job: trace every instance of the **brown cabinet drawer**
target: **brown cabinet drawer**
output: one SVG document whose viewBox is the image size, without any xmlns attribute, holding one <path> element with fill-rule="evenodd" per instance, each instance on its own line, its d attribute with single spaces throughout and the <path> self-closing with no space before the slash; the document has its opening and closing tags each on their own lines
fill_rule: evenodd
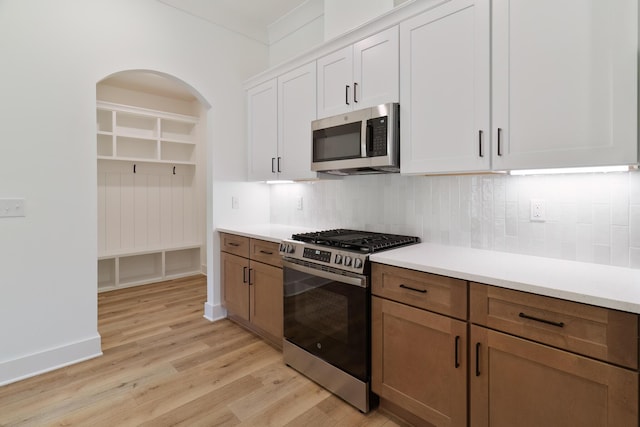
<svg viewBox="0 0 640 427">
<path fill-rule="evenodd" d="M 381 264 L 372 263 L 372 294 L 413 306 L 465 320 L 467 319 L 467 281 Z"/>
<path fill-rule="evenodd" d="M 538 295 L 475 283 L 470 283 L 470 322 L 574 352 L 634 369 L 638 368 L 638 316 L 634 314 Z"/>
<path fill-rule="evenodd" d="M 250 257 L 251 259 L 278 267 L 282 267 L 282 260 L 279 251 L 279 244 L 277 243 L 255 239 L 250 239 Z"/>
<path fill-rule="evenodd" d="M 222 251 L 240 256 L 247 258 L 249 257 L 249 238 L 232 234 L 220 233 L 220 246 Z"/>
</svg>

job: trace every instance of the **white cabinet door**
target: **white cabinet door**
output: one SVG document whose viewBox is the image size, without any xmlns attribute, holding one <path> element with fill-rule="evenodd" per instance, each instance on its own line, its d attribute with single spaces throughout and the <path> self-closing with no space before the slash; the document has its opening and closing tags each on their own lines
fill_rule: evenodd
<svg viewBox="0 0 640 427">
<path fill-rule="evenodd" d="M 277 79 L 273 79 L 248 90 L 248 140 L 249 174 L 249 180 L 271 180 L 277 178 L 277 169 L 278 117 Z"/>
<path fill-rule="evenodd" d="M 317 87 L 318 91 L 317 112 L 318 119 L 354 110 L 391 102 L 398 102 L 399 97 L 398 64 L 399 51 L 398 40 L 398 26 L 380 32 L 359 42 L 328 55 L 317 60 Z"/>
<path fill-rule="evenodd" d="M 622 164 L 637 162 L 637 92 L 638 2 L 631 0 L 530 0 L 494 0 L 492 6 L 493 91 L 492 118 L 493 122 L 494 170 Z"/>
<path fill-rule="evenodd" d="M 395 26 L 359 42 L 353 46 L 353 81 L 352 96 L 354 109 L 364 108 L 391 102 L 399 102 L 399 52 L 398 27 Z"/>
<path fill-rule="evenodd" d="M 316 117 L 316 63 L 311 63 L 278 77 L 278 142 L 279 179 L 307 179 L 316 178 L 317 174 L 311 171 L 311 123 Z"/>
<path fill-rule="evenodd" d="M 353 81 L 352 83 L 353 67 L 353 47 L 349 46 L 338 51 L 321 58 L 317 60 L 317 110 L 319 118 L 340 114 L 351 110 L 353 102 L 352 95 Z"/>
<path fill-rule="evenodd" d="M 490 57 L 489 0 L 454 0 L 401 23 L 400 31 L 400 64 L 401 172 L 407 174 L 486 171 L 491 168 L 490 143 Z"/>
</svg>

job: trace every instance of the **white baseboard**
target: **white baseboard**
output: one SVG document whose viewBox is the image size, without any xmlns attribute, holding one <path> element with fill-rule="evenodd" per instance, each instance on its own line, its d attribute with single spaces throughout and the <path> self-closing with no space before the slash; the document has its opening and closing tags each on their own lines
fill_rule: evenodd
<svg viewBox="0 0 640 427">
<path fill-rule="evenodd" d="M 15 382 L 44 373 L 100 356 L 102 355 L 101 346 L 101 338 L 99 334 L 85 340 L 76 342 L 47 350 L 4 362 L 0 362 L 0 386 Z"/>
<path fill-rule="evenodd" d="M 208 302 L 204 304 L 204 317 L 208 320 L 212 322 L 226 317 L 226 310 L 220 305 L 213 305 Z"/>
</svg>

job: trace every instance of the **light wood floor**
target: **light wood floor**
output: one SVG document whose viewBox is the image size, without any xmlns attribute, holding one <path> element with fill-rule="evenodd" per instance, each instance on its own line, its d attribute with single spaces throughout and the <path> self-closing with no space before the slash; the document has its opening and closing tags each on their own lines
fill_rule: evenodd
<svg viewBox="0 0 640 427">
<path fill-rule="evenodd" d="M 5 386 L 0 388 L 0 426 L 67 426 L 71 425 L 110 426 L 165 426 L 172 425 L 195 426 L 399 426 L 377 410 L 365 415 L 283 364 L 281 353 L 252 334 L 226 319 L 212 323 L 203 318 L 203 305 L 206 300 L 206 279 L 199 276 L 99 294 L 99 327 L 104 355 L 98 358 Z"/>
</svg>

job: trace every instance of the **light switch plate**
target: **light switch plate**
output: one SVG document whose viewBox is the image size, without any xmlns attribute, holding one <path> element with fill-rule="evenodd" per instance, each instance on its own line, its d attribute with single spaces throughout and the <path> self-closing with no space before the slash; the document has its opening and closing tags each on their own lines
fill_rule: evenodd
<svg viewBox="0 0 640 427">
<path fill-rule="evenodd" d="M 0 217 L 25 217 L 25 199 L 0 199 Z"/>
</svg>

